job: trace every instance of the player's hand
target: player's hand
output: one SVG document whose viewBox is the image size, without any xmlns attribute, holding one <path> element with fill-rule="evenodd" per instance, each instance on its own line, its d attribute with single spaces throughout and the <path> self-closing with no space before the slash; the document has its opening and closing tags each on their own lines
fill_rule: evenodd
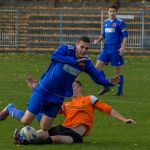
<svg viewBox="0 0 150 150">
<path fill-rule="evenodd" d="M 79 67 L 80 65 L 81 70 L 84 70 L 85 68 L 85 61 L 89 60 L 89 58 L 85 57 L 79 59 L 77 60 Z"/>
<path fill-rule="evenodd" d="M 120 76 L 118 74 L 117 76 L 111 77 L 109 81 L 111 84 L 115 85 L 119 82 L 120 78 Z"/>
<path fill-rule="evenodd" d="M 77 60 L 78 62 L 78 63 L 87 61 L 88 60 L 90 59 L 86 57 L 82 57 L 84 58 L 81 58 Z"/>
<path fill-rule="evenodd" d="M 26 78 L 26 82 L 29 88 L 30 87 L 33 91 L 34 89 L 35 88 L 37 84 L 37 80 L 35 80 L 31 77 L 33 76 L 29 76 Z"/>
<path fill-rule="evenodd" d="M 125 123 L 128 124 L 136 124 L 136 122 L 132 119 L 126 119 Z"/>
<path fill-rule="evenodd" d="M 123 56 L 125 53 L 125 49 L 126 48 L 122 47 L 117 51 L 119 51 L 119 55 Z"/>
<path fill-rule="evenodd" d="M 94 45 L 98 43 L 100 41 L 97 39 L 94 40 Z"/>
</svg>

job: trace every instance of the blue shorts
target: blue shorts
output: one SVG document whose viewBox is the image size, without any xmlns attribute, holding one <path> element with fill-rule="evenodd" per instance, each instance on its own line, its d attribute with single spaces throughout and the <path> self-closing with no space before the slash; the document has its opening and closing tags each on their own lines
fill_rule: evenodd
<svg viewBox="0 0 150 150">
<path fill-rule="evenodd" d="M 50 93 L 46 92 L 38 85 L 33 92 L 28 103 L 27 110 L 35 115 L 39 115 L 37 114 L 41 113 L 49 117 L 55 118 L 57 115 L 59 111 L 64 100 L 64 98 L 60 97 Z"/>
<path fill-rule="evenodd" d="M 124 63 L 123 57 L 119 55 L 118 49 L 119 50 L 121 46 L 119 45 L 104 45 L 104 48 L 102 52 L 98 57 L 98 60 L 101 61 L 106 62 L 104 63 L 109 64 L 109 62 L 111 62 L 111 66 L 122 66 Z"/>
</svg>

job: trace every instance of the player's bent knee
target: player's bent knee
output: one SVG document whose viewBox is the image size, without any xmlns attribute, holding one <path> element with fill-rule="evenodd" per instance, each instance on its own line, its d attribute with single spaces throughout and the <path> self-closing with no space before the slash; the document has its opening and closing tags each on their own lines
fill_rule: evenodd
<svg viewBox="0 0 150 150">
<path fill-rule="evenodd" d="M 23 117 L 21 121 L 24 125 L 30 125 L 32 122 L 34 118 L 31 118 Z"/>
<path fill-rule="evenodd" d="M 27 120 L 24 119 L 20 121 L 25 125 L 29 125 L 33 122 L 31 120 Z"/>
<path fill-rule="evenodd" d="M 35 115 L 34 115 L 28 111 L 26 111 L 26 112 L 22 119 L 21 120 L 22 123 L 26 125 L 30 125 L 33 121 L 35 117 Z"/>
</svg>

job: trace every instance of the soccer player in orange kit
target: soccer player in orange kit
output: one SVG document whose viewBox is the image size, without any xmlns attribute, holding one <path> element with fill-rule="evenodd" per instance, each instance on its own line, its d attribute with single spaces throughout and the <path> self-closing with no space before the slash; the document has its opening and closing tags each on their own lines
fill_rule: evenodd
<svg viewBox="0 0 150 150">
<path fill-rule="evenodd" d="M 72 85 L 73 91 L 73 97 L 72 95 L 73 100 L 70 102 L 64 102 L 59 113 L 64 115 L 65 119 L 62 125 L 55 126 L 51 128 L 48 132 L 46 132 L 42 130 L 37 130 L 37 137 L 36 139 L 32 141 L 28 141 L 24 140 L 22 136 L 19 134 L 19 130 L 17 128 L 15 131 L 14 136 L 15 144 L 44 144 L 65 143 L 82 143 L 83 139 L 82 138 L 88 134 L 92 128 L 93 126 L 94 110 L 96 109 L 101 112 L 111 116 L 125 123 L 129 124 L 133 124 L 137 123 L 135 121 L 131 119 L 127 119 L 120 114 L 110 106 L 106 104 L 93 95 L 87 96 L 82 96 L 82 85 L 80 81 L 76 80 L 75 80 Z M 33 88 L 36 84 L 33 79 L 30 78 L 28 81 L 28 85 Z"/>
</svg>

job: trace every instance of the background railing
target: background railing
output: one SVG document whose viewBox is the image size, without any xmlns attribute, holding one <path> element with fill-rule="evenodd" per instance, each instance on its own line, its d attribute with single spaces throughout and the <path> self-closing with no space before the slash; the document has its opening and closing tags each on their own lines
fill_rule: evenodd
<svg viewBox="0 0 150 150">
<path fill-rule="evenodd" d="M 103 21 L 108 18 L 107 11 L 89 10 L 78 11 L 72 10 L 65 11 L 61 10 L 54 11 L 46 10 L 23 10 L 5 9 L 1 9 L 0 12 L 0 51 L 15 50 L 21 51 L 25 50 L 29 50 L 33 51 L 34 50 L 38 51 L 53 50 L 58 46 L 63 43 L 70 44 L 74 44 L 78 39 L 82 35 L 86 35 L 90 37 L 93 44 L 94 39 L 98 37 L 101 33 L 101 28 Z M 125 20 L 129 34 L 127 49 L 132 52 L 150 52 L 150 12 L 146 11 L 138 11 L 140 12 L 130 11 L 126 12 L 120 11 L 118 17 L 119 18 Z M 96 51 L 101 49 L 103 43 L 97 45 L 91 45 L 92 49 Z"/>
</svg>

